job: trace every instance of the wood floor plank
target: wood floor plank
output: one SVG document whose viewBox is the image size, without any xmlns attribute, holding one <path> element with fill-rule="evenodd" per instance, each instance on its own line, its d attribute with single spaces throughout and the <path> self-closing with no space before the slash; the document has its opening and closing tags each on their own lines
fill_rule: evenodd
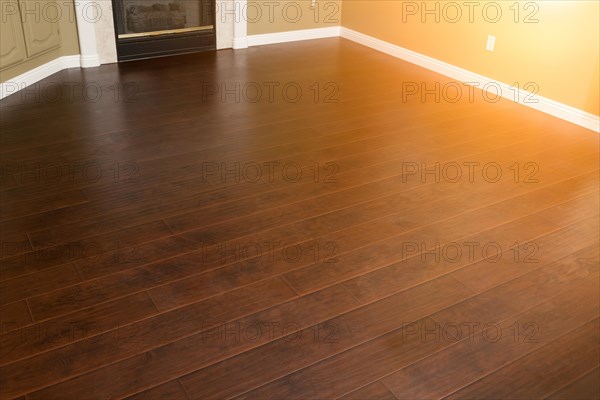
<svg viewBox="0 0 600 400">
<path fill-rule="evenodd" d="M 4 224 L 0 223 L 0 239 L 1 237 L 0 246 L 0 259 L 4 259 L 13 256 L 15 256 L 32 251 L 31 243 L 29 237 L 26 233 L 21 232 L 14 234 L 9 235 L 5 235 L 1 233 L 3 225 Z"/>
<path fill-rule="evenodd" d="M 311 106 L 313 109 L 314 107 L 313 114 L 320 115 L 318 114 L 323 114 L 323 109 L 324 109 L 322 105 L 319 107 L 318 105 L 312 104 Z M 371 95 L 374 99 L 370 99 L 372 103 L 382 102 L 381 98 L 383 98 L 379 95 L 380 96 L 375 96 Z M 361 93 L 363 95 L 358 98 L 361 102 L 364 102 L 365 98 L 365 94 Z M 351 99 L 347 98 L 344 104 L 345 104 L 346 108 L 349 104 Z M 207 128 L 207 122 L 214 122 L 212 121 L 205 121 L 207 120 L 201 122 L 204 122 L 203 127 Z M 289 130 L 289 128 L 295 126 L 292 124 L 288 124 L 288 125 L 284 127 Z M 412 116 L 410 112 L 406 112 L 406 117 L 412 117 L 414 114 L 414 112 Z M 190 126 L 190 121 L 186 119 L 185 123 Z M 422 110 L 422 107 L 416 107 L 416 111 Z M 384 102 L 390 103 L 390 101 L 388 100 L 384 100 Z M 385 111 L 385 108 L 381 108 L 379 111 L 381 112 L 381 110 Z M 205 138 L 200 137 L 196 139 L 201 139 L 203 140 Z M 64 150 L 64 144 L 63 142 L 63 148 L 60 150 Z M 376 105 L 374 104 L 369 107 L 373 107 Z M 177 93 L 175 94 L 181 95 L 181 93 Z M 445 107 L 441 107 L 442 111 Z M 239 126 L 235 127 L 239 130 Z M 237 106 L 234 103 L 233 107 Z M 313 124 L 316 121 L 312 120 Z M 347 92 L 346 97 L 348 97 L 348 93 Z M 434 111 L 433 108 L 432 110 L 428 110 L 430 111 Z M 48 152 L 44 152 L 45 155 Z M 470 108 L 473 109 L 472 105 Z M 364 103 L 363 104 L 363 109 L 364 107 Z M 197 121 L 193 122 L 197 123 Z M 236 129 L 232 129 L 235 131 Z M 148 130 L 148 128 L 145 129 Z"/>
<path fill-rule="evenodd" d="M 397 326 L 398 330 L 380 337 L 354 348 L 266 384 L 238 397 L 245 399 L 310 398 L 321 395 L 327 398 L 335 398 L 353 390 L 358 386 L 369 383 L 404 365 L 410 364 L 446 345 L 452 340 L 452 334 L 444 334 L 445 330 L 451 323 L 462 328 L 465 323 L 476 323 L 484 327 L 502 320 L 512 314 L 517 314 L 523 307 L 516 296 L 506 295 L 505 291 L 526 293 L 522 286 L 523 278 L 489 292 L 494 294 L 493 302 L 504 315 L 497 315 L 490 320 L 485 317 L 456 318 L 445 320 L 437 316 L 451 314 L 455 317 L 454 306 L 434 314 L 426 320 L 420 320 L 412 324 L 406 322 Z M 537 290 L 544 295 L 533 299 L 529 302 L 535 304 L 553 296 L 561 287 L 548 284 Z M 584 309 L 584 322 L 596 317 L 599 311 L 597 303 L 592 301 L 589 307 Z M 594 299 L 598 298 L 598 290 L 587 290 L 588 297 L 579 296 L 579 302 L 590 300 L 589 293 L 595 293 Z M 405 349 L 404 344 L 413 340 L 415 335 L 419 340 L 414 341 L 415 348 Z M 595 283 L 598 277 L 598 273 L 587 279 L 587 283 Z M 458 304 L 474 302 L 478 296 Z M 581 269 L 585 271 L 591 266 L 584 264 Z M 479 339 L 490 337 L 497 337 L 483 334 Z M 186 377 L 181 379 L 185 386 Z M 540 318 L 528 321 L 538 322 Z M 507 325 L 502 331 L 508 331 Z M 403 393 L 399 398 L 406 398 Z M 411 334 L 415 329 L 417 334 Z M 193 392 L 189 391 L 194 399 Z"/>
<path fill-rule="evenodd" d="M 0 307 L 0 317 L 1 331 L 2 335 L 19 328 L 31 324 L 33 321 L 26 301 L 19 301 L 14 303 L 8 304 Z"/>
<path fill-rule="evenodd" d="M 487 238 L 478 232 L 481 228 L 469 222 L 483 219 L 490 220 L 492 214 L 496 213 L 498 208 L 492 206 L 444 220 L 440 223 L 423 227 L 362 248 L 347 255 L 341 256 L 338 263 L 320 263 L 292 271 L 283 275 L 299 293 L 309 292 L 332 282 L 337 282 L 363 276 L 378 269 L 386 268 L 383 273 L 389 269 L 406 267 L 408 262 L 415 261 L 411 256 L 423 253 L 422 249 L 432 252 L 433 259 L 442 261 L 445 265 L 438 268 L 448 268 L 454 264 L 456 269 L 461 264 L 468 262 L 468 258 L 463 256 L 464 243 L 473 243 L 473 247 L 478 246 L 478 257 L 483 257 L 483 248 L 488 244 L 494 244 L 494 248 L 506 249 L 518 239 L 513 232 L 527 232 L 526 237 L 537 236 L 559 228 L 535 215 L 527 216 L 513 222 L 505 224 L 503 233 L 497 229 L 494 235 L 489 234 Z M 443 252 L 442 247 L 450 243 L 452 239 L 456 239 L 461 252 L 458 256 L 442 257 Z M 427 263 L 425 257 L 417 257 L 420 265 Z M 527 229 L 538 229 L 537 235 Z M 469 230 L 476 233 L 469 235 Z"/>
<path fill-rule="evenodd" d="M 423 281 L 432 276 L 457 271 L 457 278 L 462 277 L 460 270 L 464 268 L 478 269 L 470 266 L 474 263 L 479 267 L 495 268 L 495 263 L 500 267 L 508 264 L 510 268 L 524 271 L 538 267 L 540 263 L 528 263 L 527 251 L 538 250 L 544 236 L 559 237 L 563 232 L 546 224 L 547 230 L 534 231 L 544 225 L 532 226 L 528 223 L 544 219 L 542 215 L 534 214 L 470 235 L 454 235 L 453 240 L 463 249 L 468 246 L 480 248 L 476 253 L 464 249 L 457 258 L 458 252 L 449 253 L 453 247 L 446 254 L 449 242 L 438 235 L 444 235 L 456 226 L 464 226 L 467 220 L 463 220 L 462 225 L 450 223 L 440 231 L 425 229 L 420 232 L 413 231 L 408 233 L 404 241 L 400 242 L 399 261 L 379 269 L 369 270 L 365 273 L 347 280 L 344 284 L 359 300 L 368 302 L 370 298 L 378 296 L 382 293 L 391 293 L 395 291 Z M 571 228 L 565 226 L 566 232 L 578 231 L 593 243 L 596 239 L 597 221 L 586 222 Z M 503 250 L 503 254 L 499 257 L 497 251 L 484 254 L 483 247 L 489 244 L 493 244 L 492 248 Z M 502 271 L 498 274 L 487 274 L 487 279 L 492 282 L 501 280 Z M 415 247 L 413 243 L 424 244 L 423 249 Z M 522 251 L 515 260 L 515 248 Z M 402 255 L 402 243 L 410 243 L 405 248 Z M 542 255 L 536 258 L 532 255 L 532 260 L 543 260 Z M 484 211 L 496 214 L 493 209 Z M 519 225 L 521 230 L 515 229 Z M 472 282 L 465 279 L 464 282 Z"/>
<path fill-rule="evenodd" d="M 86 281 L 78 285 L 62 288 L 49 293 L 37 296 L 29 299 L 29 304 L 36 320 L 46 319 L 123 296 L 138 291 L 147 290 L 165 283 L 190 276 L 199 274 L 206 277 L 221 277 L 207 283 L 203 290 L 196 292 L 180 292 L 177 297 L 169 298 L 158 297 L 155 292 L 151 294 L 160 310 L 172 308 L 179 304 L 189 304 L 193 300 L 198 301 L 224 292 L 242 286 L 242 277 L 216 268 L 222 264 L 221 253 L 201 248 L 197 251 L 185 254 L 174 259 L 167 259 L 116 274 L 109 275 L 96 280 Z M 298 230 L 295 231 L 288 229 L 271 232 L 255 243 L 275 243 L 281 236 L 283 232 L 292 242 L 301 241 L 307 239 L 307 235 Z M 258 263 L 254 260 L 247 260 L 244 265 L 257 267 Z M 247 284 L 258 281 L 258 279 L 250 281 L 246 279 Z M 264 270 L 265 279 L 268 272 Z M 308 253 L 303 257 L 309 257 Z M 208 256 L 208 262 L 204 260 Z"/>
<path fill-rule="evenodd" d="M 228 398 L 257 386 L 261 382 L 269 381 L 296 370 L 306 365 L 341 351 L 375 336 L 387 333 L 403 323 L 408 323 L 424 317 L 433 310 L 446 304 L 453 303 L 470 296 L 470 292 L 450 279 L 442 278 L 347 313 L 304 331 L 296 341 L 281 339 L 242 354 L 236 357 L 197 371 L 181 378 L 183 384 L 191 398 L 205 398 L 209 399 Z"/>
<path fill-rule="evenodd" d="M 57 267 L 44 270 L 37 274 L 29 274 L 0 282 L 0 304 L 4 305 L 13 302 L 31 297 L 47 291 L 51 291 L 58 287 L 69 286 L 81 281 L 81 278 L 74 263 L 68 263 Z"/>
<path fill-rule="evenodd" d="M 463 128 L 464 130 L 464 127 Z M 114 186 L 114 185 L 113 184 L 113 186 Z M 88 211 L 89 211 L 89 210 L 88 209 Z"/>
<path fill-rule="evenodd" d="M 191 229 L 198 226 L 198 223 L 204 221 L 208 217 L 204 210 L 186 214 L 178 215 L 167 219 L 171 227 L 179 232 Z M 288 195 L 293 200 L 294 196 L 305 191 L 309 196 L 315 188 L 315 184 L 307 185 L 303 185 L 299 187 L 295 184 L 291 188 L 288 181 L 286 184 L 287 188 L 284 192 L 274 193 L 269 193 L 262 197 L 257 199 L 256 203 L 267 207 L 277 201 L 277 204 L 281 204 L 282 196 L 278 199 L 272 195 Z M 331 190 L 339 190 L 341 184 L 342 188 L 351 185 L 356 185 L 367 182 L 369 180 L 358 180 L 357 172 L 352 168 L 349 170 L 340 170 L 340 174 L 335 175 L 337 181 L 335 185 L 331 184 L 320 185 L 319 189 L 323 189 L 323 194 L 327 194 Z M 386 177 L 393 173 L 388 166 L 380 166 L 371 170 L 368 169 L 364 172 L 369 173 L 368 179 L 373 180 L 377 171 L 381 171 L 377 176 L 383 172 Z M 245 211 L 237 205 L 236 205 L 236 216 Z M 379 153 L 377 155 L 377 162 L 381 161 Z"/>
<path fill-rule="evenodd" d="M 244 318 L 232 324 L 217 326 L 206 331 L 146 352 L 98 370 L 91 359 L 86 369 L 96 369 L 90 373 L 78 376 L 53 386 L 27 395 L 32 398 L 79 398 L 91 392 L 98 396 L 113 396 L 120 397 L 133 394 L 155 384 L 168 381 L 198 367 L 217 362 L 226 357 L 280 337 L 293 338 L 295 332 L 313 324 L 328 319 L 358 304 L 342 287 L 336 287 L 286 303 Z M 109 378 L 114 384 L 98 389 L 96 382 Z M 25 386 L 21 383 L 4 390 L 12 394 Z M 115 379 L 119 376 L 124 377 L 132 374 L 138 376 L 134 379 Z M 64 378 L 74 375 L 74 371 L 66 371 Z M 154 371 L 154 374 L 140 374 L 141 371 Z M 17 380 L 7 378 L 6 383 L 11 382 L 16 384 Z M 263 327 L 257 335 L 256 327 Z M 335 298 L 335 302 L 330 301 Z"/>
<path fill-rule="evenodd" d="M 80 232 L 82 228 L 86 228 L 90 229 L 97 230 L 99 226 L 104 228 L 100 228 L 102 229 L 108 229 L 105 227 L 111 227 L 115 226 L 115 221 L 118 220 L 115 215 L 112 218 L 107 221 L 103 221 L 99 224 L 98 222 L 95 222 L 93 226 L 90 226 L 84 225 L 78 228 Z M 148 217 L 145 216 L 149 213 L 147 211 L 140 215 L 143 215 L 144 220 L 148 220 L 152 216 Z M 123 219 L 127 220 L 131 220 L 131 215 L 126 215 L 128 216 L 127 217 Z M 77 232 L 72 232 L 73 236 Z M 190 220 L 186 217 L 186 221 Z M 141 220 L 137 222 L 144 222 Z M 57 232 L 56 228 L 54 231 Z M 89 214 L 89 209 L 88 212 Z M 63 235 L 62 233 L 60 234 Z M 62 232 L 62 228 L 61 231 Z"/>
<path fill-rule="evenodd" d="M 556 400 L 560 399 L 563 400 L 571 399 L 592 400 L 600 399 L 600 370 L 597 366 L 596 368 L 575 380 L 549 397 L 547 398 Z"/>
<path fill-rule="evenodd" d="M 400 333 L 383 335 L 386 346 L 374 346 L 379 341 L 369 341 L 366 345 L 357 347 L 365 352 L 349 350 L 352 354 L 341 362 L 336 372 L 330 368 L 319 370 L 320 378 L 312 379 L 304 374 L 305 370 L 298 371 L 286 377 L 271 382 L 259 388 L 235 397 L 237 399 L 274 399 L 283 398 L 298 399 L 311 398 L 318 392 L 329 398 L 348 391 L 348 388 L 355 389 L 357 384 L 360 385 L 373 374 L 380 374 L 386 367 L 388 363 L 399 364 L 414 362 L 423 356 L 428 349 L 422 345 L 421 340 L 418 336 L 407 335 L 403 329 Z M 429 325 L 433 326 L 433 321 L 426 318 L 406 323 Z M 341 357 L 335 357 L 331 359 L 337 360 Z M 304 381 L 296 379 L 305 379 Z"/>
<path fill-rule="evenodd" d="M 198 249 L 198 245 L 180 236 L 168 236 L 163 238 L 150 241 L 131 247 L 124 243 L 121 248 L 113 249 L 96 256 L 84 258 L 74 261 L 84 281 L 119 272 L 126 269 L 130 269 L 138 267 Z"/>
<path fill-rule="evenodd" d="M 192 343 L 204 343 L 210 338 L 215 357 L 217 356 L 222 332 L 234 321 L 247 321 L 243 324 L 238 322 L 239 326 L 249 326 L 255 321 L 245 315 L 261 314 L 261 310 L 276 306 L 298 296 L 282 281 L 278 279 L 254 285 L 179 309 L 131 324 L 120 325 L 117 338 L 114 332 L 107 332 L 84 339 L 63 348 L 56 348 L 16 362 L 0 368 L 7 377 L 5 386 L 7 391 L 25 391 L 30 386 L 45 387 L 45 383 L 57 378 L 57 374 L 63 380 L 97 369 L 98 363 L 109 365 L 126 358 L 149 352 L 167 343 L 185 340 L 193 347 Z M 56 360 L 60 360 L 69 367 L 57 371 L 51 367 L 56 364 Z M 26 376 L 21 376 L 21 384 L 12 378 L 21 374 L 24 369 L 29 371 Z M 263 311 L 267 323 L 276 318 L 267 311 Z M 315 297 L 303 300 L 313 305 L 322 300 Z M 348 303 L 356 304 L 352 298 L 346 294 Z M 234 344 L 241 345 L 245 342 L 238 341 Z M 285 304 L 279 307 L 285 309 Z M 132 363 L 140 358 L 134 358 Z"/>
<path fill-rule="evenodd" d="M 537 397 L 542 398 L 553 393 L 557 389 L 594 367 L 600 364 L 600 356 L 597 345 L 600 340 L 600 319 L 596 319 L 582 326 L 577 327 L 569 333 L 514 362 L 500 369 L 446 398 L 485 397 L 500 397 L 509 396 L 533 398 Z M 540 368 L 544 370 L 545 374 L 535 374 Z M 531 381 L 531 376 L 537 376 L 535 380 Z"/>
<path fill-rule="evenodd" d="M 235 274 L 240 279 L 257 279 L 257 276 L 268 276 L 272 274 L 282 273 L 291 268 L 296 269 L 303 267 L 312 257 L 304 257 L 293 262 L 283 257 L 280 252 L 275 252 L 275 259 L 269 261 L 269 269 L 265 269 L 264 265 L 258 268 L 255 263 L 241 262 L 210 273 L 188 278 L 153 290 L 153 296 L 158 302 L 167 301 L 173 306 L 179 302 L 178 298 L 182 297 L 187 299 L 205 292 L 211 287 L 213 281 L 223 281 L 218 276 Z M 376 225 L 374 220 L 366 224 L 369 228 L 369 235 L 365 237 L 365 226 L 360 226 L 358 230 L 353 228 L 345 232 L 340 232 L 321 238 L 318 243 L 322 245 L 328 243 L 334 243 L 338 249 L 342 252 L 353 247 L 358 235 L 361 239 L 361 245 L 368 244 L 367 240 L 378 240 L 379 236 L 389 234 L 393 232 L 398 233 L 398 223 L 387 216 L 383 224 Z M 330 256 L 316 262 L 309 265 L 324 266 L 321 271 L 341 263 L 336 252 L 335 257 L 336 262 L 331 262 Z M 301 253 L 309 256 L 314 254 L 314 242 L 307 242 L 302 244 Z M 492 209 L 484 215 L 489 218 L 493 215 L 502 216 Z M 458 228 L 466 226 L 458 223 L 447 225 Z M 466 225 L 475 232 L 480 228 L 476 226 Z M 406 234 L 407 237 L 414 237 L 414 230 Z M 426 236 L 428 231 L 424 230 L 423 236 Z M 346 223 L 348 218 L 341 220 Z M 463 217 L 468 220 L 469 216 Z M 352 264 L 358 266 L 363 264 Z"/>
<path fill-rule="evenodd" d="M 461 341 L 447 341 L 448 348 L 382 379 L 397 396 L 408 397 L 440 398 L 474 381 L 488 371 L 494 370 L 498 365 L 520 357 L 524 351 L 529 351 L 547 342 L 557 334 L 564 333 L 576 326 L 578 320 L 581 325 L 595 316 L 598 306 L 592 300 L 598 297 L 596 278 L 587 278 L 574 290 L 564 290 L 560 295 L 546 303 L 539 310 L 535 309 L 525 312 L 516 319 L 509 319 L 502 323 L 504 310 L 498 307 L 498 299 L 510 298 L 505 289 L 509 284 L 499 287 L 498 295 L 491 297 L 484 292 L 482 295 L 432 316 L 442 328 L 450 324 L 477 323 L 480 329 L 489 323 L 491 331 L 498 327 L 508 334 L 499 342 L 487 341 L 474 344 L 466 333 L 460 337 Z M 515 309 L 522 309 L 518 302 L 515 302 Z M 536 274 L 528 280 L 535 282 Z M 462 327 L 461 330 L 464 334 L 468 327 Z"/>
<path fill-rule="evenodd" d="M 72 242 L 30 252 L 4 259 L 0 265 L 0 279 L 4 280 L 39 271 L 66 263 L 89 257 L 97 257 L 105 252 L 114 250 L 124 243 L 130 246 L 150 240 L 172 235 L 172 233 L 164 222 L 160 220 L 118 231 L 78 240 Z"/>
<path fill-rule="evenodd" d="M 476 291 L 482 291 L 503 281 L 510 280 L 539 267 L 543 263 L 559 258 L 569 251 L 577 251 L 599 242 L 599 227 L 596 221 L 587 220 L 570 225 L 565 228 L 540 237 L 530 242 L 526 242 L 510 250 L 513 254 L 512 260 L 505 258 L 495 262 L 484 259 L 454 272 L 453 276 L 467 286 Z"/>
<path fill-rule="evenodd" d="M 83 204 L 87 203 L 88 199 L 80 189 L 48 196 L 29 201 L 22 201 L 11 204 L 9 203 L 2 203 L 3 205 L 0 211 L 0 217 L 5 221 L 45 211 L 51 211 L 57 209 L 64 209 L 74 205 Z"/>
<path fill-rule="evenodd" d="M 163 90 L 160 102 L 156 96 L 157 93 L 134 104 L 109 102 L 103 105 L 109 110 L 113 108 L 122 112 L 125 106 L 127 112 L 119 121 L 101 120 L 96 122 L 88 134 L 98 135 L 106 131 L 114 131 L 126 128 L 134 122 L 140 125 L 151 126 L 153 124 L 142 124 L 147 121 L 152 121 L 145 112 L 152 111 L 153 116 L 160 115 L 164 118 L 181 118 L 194 116 L 198 119 L 204 117 L 208 127 L 214 126 L 231 129 L 239 126 L 239 118 L 244 115 L 245 108 L 242 102 L 228 101 L 230 119 L 221 120 L 207 118 L 222 105 L 217 96 L 213 102 L 203 102 L 203 107 L 195 107 L 198 103 L 197 99 L 181 96 L 184 91 L 191 95 L 196 93 L 203 88 L 190 89 L 188 84 L 187 90 Z M 274 119 L 281 121 L 291 120 L 290 114 L 298 118 L 296 111 L 314 109 L 317 115 L 328 107 L 339 111 L 339 107 L 323 102 L 316 103 L 305 97 L 299 110 L 298 104 L 292 104 L 293 110 L 287 104 L 263 102 L 255 104 L 255 111 L 266 108 L 277 109 L 281 112 L 268 116 L 257 112 L 252 115 L 248 122 L 255 124 L 263 124 Z M 4 130 L 12 140 L 6 144 L 18 145 L 17 148 L 33 144 L 24 137 L 19 137 L 22 127 L 5 126 Z M 31 127 L 41 126 L 45 123 L 48 128 L 55 128 L 56 123 L 50 124 L 41 116 L 31 121 Z M 80 136 L 77 131 L 65 130 L 59 134 L 65 141 Z M 71 112 L 72 118 L 67 125 L 80 123 L 85 117 L 75 112 Z M 38 135 L 51 143 L 57 142 L 50 134 Z M 8 115 L 8 111 L 15 115 L 20 109 L 7 109 L 7 116 L 3 121 L 8 121 L 12 115 Z M 63 102 L 61 111 L 71 111 L 72 107 L 66 108 Z M 197 76 L 195 81 L 199 84 L 204 83 Z M 380 95 L 371 93 L 371 97 L 381 97 Z M 348 91 L 348 101 L 351 97 L 352 91 Z M 150 80 L 149 85 L 154 85 Z M 81 105 L 85 107 L 85 101 Z M 315 82 L 306 82 L 310 84 Z"/>
<path fill-rule="evenodd" d="M 105 337 L 111 337 L 115 342 L 129 337 L 124 335 L 124 327 L 132 321 L 145 319 L 156 314 L 157 311 L 152 301 L 144 292 L 113 301 L 40 323 L 22 326 L 18 330 L 3 334 L 0 361 L 2 365 L 7 364 L 41 353 L 106 333 Z"/>
<path fill-rule="evenodd" d="M 103 204 L 83 204 L 79 206 L 74 206 L 67 209 L 61 209 L 41 214 L 37 214 L 27 217 L 12 220 L 4 222 L 4 228 L 9 236 L 13 230 L 24 229 L 31 231 L 46 230 L 48 226 L 68 224 L 92 217 L 96 218 L 84 222 L 99 230 L 98 226 L 103 226 L 100 220 L 102 216 L 114 209 L 114 206 Z M 167 203 L 161 203 L 154 205 L 142 205 L 141 209 L 136 207 L 128 209 L 134 219 L 144 212 L 148 213 L 152 212 L 157 213 L 168 211 L 174 207 L 185 208 L 194 207 L 201 208 L 206 205 L 225 200 L 235 200 L 237 195 L 242 198 L 262 193 L 270 188 L 268 185 L 259 183 L 250 183 L 245 185 L 234 185 L 218 190 L 212 190 L 205 193 L 200 197 L 193 195 L 174 200 L 175 204 Z M 119 218 L 127 217 L 126 213 Z M 112 230 L 104 228 L 108 233 Z"/>
<path fill-rule="evenodd" d="M 377 381 L 353 392 L 339 399 L 342 400 L 399 400 L 384 384 L 379 381 Z"/>
<path fill-rule="evenodd" d="M 189 98 L 180 94 L 196 94 L 200 87 L 193 89 L 189 87 L 191 82 L 199 86 L 203 81 L 196 75 L 191 74 L 190 79 L 184 87 L 177 89 L 176 85 L 181 85 L 181 81 L 174 82 L 167 90 L 158 91 L 164 96 L 160 100 L 169 100 L 166 105 L 156 98 L 157 90 L 154 88 L 154 96 L 142 97 L 142 101 L 135 103 L 115 104 L 111 101 L 102 105 L 109 110 L 114 109 L 118 110 L 126 107 L 128 114 L 122 117 L 124 121 L 113 121 L 117 122 L 134 122 L 125 120 L 129 118 L 133 120 L 142 119 L 144 110 L 151 110 L 156 113 L 169 114 L 181 108 L 185 110 L 184 115 L 192 115 L 189 109 L 195 103 Z M 255 109 L 266 107 L 274 108 L 281 111 L 281 115 L 277 114 L 269 117 L 256 113 L 251 120 L 263 121 L 269 118 L 278 118 L 289 117 L 291 107 L 297 109 L 299 105 L 303 108 L 311 108 L 331 106 L 328 102 L 314 102 L 310 96 L 304 96 L 300 102 L 292 104 L 279 101 L 274 103 L 262 102 L 255 104 Z M 219 106 L 221 102 L 226 102 L 231 108 L 231 117 L 235 117 L 245 110 L 242 103 L 234 100 L 231 95 L 226 101 L 216 96 L 210 102 L 204 101 L 204 107 L 195 107 L 196 115 L 204 116 L 213 112 L 215 107 Z M 68 122 L 76 123 L 83 117 L 74 111 L 74 119 Z M 35 119 L 32 124 L 42 124 L 44 120 L 42 114 L 40 117 Z M 358 92 L 355 88 L 347 87 L 348 99 L 351 94 Z M 114 129 L 109 121 L 100 121 L 106 123 L 105 130 Z M 153 86 L 153 82 L 141 79 L 140 84 L 146 83 Z M 387 85 L 387 90 L 393 89 L 398 90 L 398 86 Z M 382 97 L 380 93 L 368 93 L 372 96 Z M 307 86 L 315 82 L 302 80 Z M 375 87 L 383 89 L 381 80 Z M 64 132 L 62 136 L 72 136 L 71 132 Z M 18 128 L 13 130 L 12 134 L 17 134 Z M 219 121 L 223 124 L 230 121 Z M 85 106 L 85 102 L 81 102 L 81 106 Z M 18 112 L 18 108 L 10 111 Z M 62 106 L 64 111 L 65 106 L 63 102 Z M 210 78 L 210 74 L 204 78 Z M 316 72 L 313 68 L 311 72 Z M 467 103 L 463 101 L 459 103 Z"/>
<path fill-rule="evenodd" d="M 104 225 L 109 226 L 111 225 L 107 222 L 105 222 Z M 185 218 L 186 222 L 187 221 L 191 220 L 189 218 Z M 97 229 L 96 227 L 95 229 Z"/>
<path fill-rule="evenodd" d="M 157 400 L 161 399 L 168 400 L 189 400 L 189 399 L 179 381 L 175 380 L 137 394 L 126 398 L 126 400 Z"/>
</svg>

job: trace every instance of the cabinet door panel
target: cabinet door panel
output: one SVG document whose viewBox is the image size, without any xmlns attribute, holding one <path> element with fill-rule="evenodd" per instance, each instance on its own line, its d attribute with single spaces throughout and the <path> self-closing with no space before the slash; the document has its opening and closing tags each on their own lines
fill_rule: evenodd
<svg viewBox="0 0 600 400">
<path fill-rule="evenodd" d="M 32 57 L 60 46 L 60 39 L 58 25 L 58 19 L 56 11 L 60 9 L 56 1 L 48 0 L 25 0 L 20 2 L 20 7 L 25 41 L 28 57 Z"/>
<path fill-rule="evenodd" d="M 0 69 L 7 68 L 24 60 L 26 56 L 25 46 L 21 24 L 18 5 L 16 1 L 10 1 L 2 0 L 2 15 L 0 21 Z"/>
</svg>

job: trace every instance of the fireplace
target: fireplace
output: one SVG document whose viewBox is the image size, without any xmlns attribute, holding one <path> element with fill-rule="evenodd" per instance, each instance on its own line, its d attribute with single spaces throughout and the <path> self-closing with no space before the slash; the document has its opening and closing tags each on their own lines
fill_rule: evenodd
<svg viewBox="0 0 600 400">
<path fill-rule="evenodd" d="M 216 49 L 215 14 L 215 0 L 113 0 L 113 5 L 115 24 L 117 51 L 119 61 L 129 60 L 203 51 Z"/>
</svg>

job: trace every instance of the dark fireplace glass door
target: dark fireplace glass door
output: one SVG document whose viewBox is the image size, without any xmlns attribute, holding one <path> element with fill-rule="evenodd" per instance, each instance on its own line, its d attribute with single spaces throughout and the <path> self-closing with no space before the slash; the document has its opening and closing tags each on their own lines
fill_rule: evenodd
<svg viewBox="0 0 600 400">
<path fill-rule="evenodd" d="M 120 60 L 134 59 L 213 49 L 215 44 L 214 9 L 215 0 L 113 0 L 114 4 L 118 52 Z"/>
</svg>

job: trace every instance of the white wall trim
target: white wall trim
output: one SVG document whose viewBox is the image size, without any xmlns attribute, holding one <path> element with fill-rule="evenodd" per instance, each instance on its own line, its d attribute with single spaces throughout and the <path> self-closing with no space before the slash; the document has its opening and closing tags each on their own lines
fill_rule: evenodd
<svg viewBox="0 0 600 400">
<path fill-rule="evenodd" d="M 600 117 L 568 105 L 531 93 L 521 88 L 518 92 L 519 96 L 515 100 L 515 90 L 509 85 L 455 66 L 436 59 L 404 48 L 350 29 L 342 27 L 340 32 L 342 37 L 406 61 L 436 72 L 466 84 L 477 85 L 481 88 L 490 83 L 500 87 L 502 96 L 518 103 L 573 123 L 596 132 L 600 132 Z M 533 97 L 537 102 L 526 99 Z"/>
<path fill-rule="evenodd" d="M 216 30 L 216 44 L 217 50 L 224 49 L 229 49 L 233 48 L 234 26 L 237 15 L 235 12 L 229 12 L 235 8 L 235 4 L 233 0 L 217 0 L 215 5 L 216 9 L 216 18 L 215 22 Z"/>
<path fill-rule="evenodd" d="M 290 42 L 315 39 L 335 37 L 340 37 L 341 26 L 334 26 L 332 27 L 318 28 L 274 33 L 253 35 L 248 36 L 248 46 L 254 46 Z"/>
<path fill-rule="evenodd" d="M 249 41 L 247 36 L 245 37 L 234 37 L 232 43 L 232 48 L 235 49 L 244 49 L 248 47 L 249 47 Z"/>
<path fill-rule="evenodd" d="M 50 76 L 64 69 L 71 68 L 77 68 L 81 66 L 81 60 L 79 55 L 73 55 L 69 56 L 63 56 L 35 68 L 0 84 L 0 99 L 2 99 L 37 82 Z"/>
<path fill-rule="evenodd" d="M 91 0 L 80 0 L 75 2 L 75 8 L 76 22 L 78 33 L 79 45 L 81 58 L 80 59 L 80 66 L 83 68 L 95 67 L 100 66 L 100 60 L 97 49 L 95 26 L 95 16 L 89 16 L 87 13 L 90 5 L 94 6 L 97 11 L 101 13 L 101 11 L 96 4 L 93 4 Z"/>
<path fill-rule="evenodd" d="M 81 55 L 80 58 L 80 64 L 82 68 L 96 67 L 101 65 L 100 63 L 100 59 L 98 54 L 94 54 L 90 55 Z"/>
<path fill-rule="evenodd" d="M 234 11 L 235 17 L 233 27 L 233 40 L 232 45 L 233 49 L 243 49 L 248 47 L 247 22 L 244 11 L 245 12 L 247 5 L 247 0 L 234 0 Z"/>
</svg>

